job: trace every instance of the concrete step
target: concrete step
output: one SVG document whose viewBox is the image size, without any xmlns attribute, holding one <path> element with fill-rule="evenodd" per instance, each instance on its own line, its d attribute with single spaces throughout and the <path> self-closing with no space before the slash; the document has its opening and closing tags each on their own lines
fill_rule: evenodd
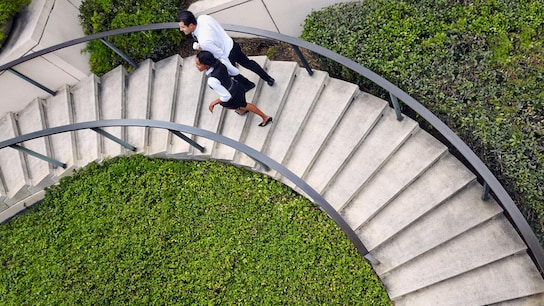
<svg viewBox="0 0 544 306">
<path fill-rule="evenodd" d="M 206 84 L 203 88 L 202 101 L 199 106 L 197 114 L 196 127 L 215 133 L 219 133 L 223 118 L 223 113 L 229 111 L 220 105 L 215 106 L 213 112 L 209 112 L 209 104 L 219 97 L 217 93 Z M 191 148 L 192 152 L 192 158 L 197 159 L 205 159 L 211 156 L 215 143 L 214 141 L 206 138 L 197 136 L 193 139 L 200 145 L 206 148 L 206 152 L 201 152 L 195 148 Z"/>
<path fill-rule="evenodd" d="M 100 81 L 99 104 L 100 118 L 103 120 L 119 119 L 126 118 L 126 91 L 127 73 L 123 66 L 121 65 L 101 76 Z M 114 157 L 124 153 L 122 146 L 111 140 L 102 137 L 101 139 L 103 151 L 102 153 L 104 157 Z M 125 132 L 125 128 L 119 127 L 109 127 L 104 129 L 105 131 L 122 140 L 124 140 Z"/>
<path fill-rule="evenodd" d="M 501 213 L 502 209 L 491 199 L 485 202 L 480 199 L 482 188 L 476 181 L 470 185 L 413 222 L 407 227 L 384 243 L 370 252 L 381 263 L 373 267 L 377 274 L 381 275 L 446 242 L 453 238 Z"/>
<path fill-rule="evenodd" d="M 417 129 L 419 129 L 416 122 L 408 118 L 397 122 L 395 113 L 393 109 L 387 109 L 380 121 L 374 127 L 343 168 L 339 169 L 324 191 L 323 196 L 334 208 L 338 210 L 345 206 L 355 192 L 392 156 Z"/>
<path fill-rule="evenodd" d="M 257 115 L 251 113 L 247 113 L 242 116 L 231 110 L 224 109 L 219 134 L 220 134 L 234 140 L 239 141 L 243 133 L 249 118 Z M 227 161 L 232 161 L 234 158 L 236 150 L 226 145 L 218 143 L 214 143 L 211 155 L 213 159 Z M 248 100 L 248 103 L 252 102 Z M 221 107 L 219 105 L 219 110 Z"/>
<path fill-rule="evenodd" d="M 475 181 L 475 175 L 466 169 L 460 161 L 450 154 L 446 154 L 439 159 L 433 166 L 426 171 L 386 205 L 379 213 L 362 225 L 355 231 L 368 250 L 372 250 L 385 241 L 397 233 L 403 230 L 412 223 L 451 197 L 464 188 L 470 183 Z M 424 193 L 420 190 L 426 190 Z"/>
<path fill-rule="evenodd" d="M 258 75 L 242 66 L 236 65 L 242 75 L 257 85 L 252 89 L 246 93 L 246 98 L 248 102 L 256 100 L 258 94 L 261 90 L 263 86 L 269 86 L 267 85 L 263 85 L 264 81 L 260 79 Z M 268 64 L 269 62 L 267 56 L 250 56 L 249 58 L 254 61 L 266 70 L 269 70 Z"/>
<path fill-rule="evenodd" d="M 210 114 L 208 107 L 211 102 L 218 98 L 218 94 L 206 85 L 205 89 L 203 93 L 203 98 L 199 114 L 197 126 L 200 128 L 230 137 L 240 138 L 244 126 L 247 119 L 235 120 L 234 125 L 226 126 L 233 123 L 233 116 L 237 116 L 233 111 L 226 109 L 219 105 L 215 107 L 213 113 Z M 211 140 L 200 137 L 196 137 L 194 141 L 209 149 L 205 152 L 201 152 L 193 147 L 193 158 L 213 157 L 219 159 L 228 160 L 229 157 L 220 156 L 224 146 Z M 255 98 L 256 92 L 261 88 L 262 84 L 259 76 L 243 67 L 239 66 L 240 73 L 251 81 L 255 83 L 256 87 L 246 93 L 246 102 L 252 102 Z M 258 57 L 249 57 L 260 65 L 265 67 L 268 59 L 264 56 Z M 252 116 L 256 116 L 253 114 L 248 114 L 247 117 Z M 218 151 L 218 153 L 213 152 Z"/>
<path fill-rule="evenodd" d="M 397 268 L 385 274 L 381 278 L 388 289 L 389 295 L 392 299 L 404 295 L 462 274 L 526 250 L 526 246 L 503 215 L 497 216 L 463 233 L 451 240 L 435 248 Z M 492 278 L 486 282 L 495 282 Z"/>
<path fill-rule="evenodd" d="M 243 143 L 256 150 L 261 152 L 269 134 L 274 132 L 278 121 L 282 114 L 282 109 L 293 83 L 297 79 L 304 79 L 309 78 L 308 74 L 297 66 L 295 62 L 288 62 L 276 61 L 269 64 L 268 73 L 274 77 L 276 81 L 274 86 L 262 86 L 257 99 L 252 102 L 266 114 L 273 117 L 273 123 L 263 128 L 257 125 L 262 122 L 260 117 L 253 115 L 247 118 L 246 126 L 240 138 Z M 234 159 L 236 164 L 252 168 L 255 167 L 255 161 L 242 153 L 236 152 Z"/>
<path fill-rule="evenodd" d="M 154 64 L 151 60 L 145 60 L 144 62 L 140 63 L 138 68 L 131 72 L 128 76 L 128 82 L 126 96 L 126 119 L 149 119 L 151 94 L 152 90 L 151 88 L 152 84 Z M 145 154 L 148 150 L 148 129 L 144 127 L 131 127 L 125 130 L 127 134 L 125 138 L 129 143 L 137 148 L 137 152 Z"/>
<path fill-rule="evenodd" d="M 544 292 L 544 283 L 527 254 L 523 252 L 460 275 L 443 282 L 440 282 L 408 295 L 392 299 L 395 305 L 399 306 L 410 305 L 487 305 L 500 302 L 506 300 L 525 297 Z"/>
<path fill-rule="evenodd" d="M 302 70 L 297 76 L 290 90 L 280 115 L 275 117 L 273 134 L 270 134 L 261 152 L 276 161 L 281 163 L 287 154 L 302 127 L 305 126 L 306 121 L 311 113 L 323 90 L 329 81 L 329 77 L 328 73 L 320 71 L 315 71 L 311 77 Z M 270 175 L 274 175 L 273 171 Z"/>
<path fill-rule="evenodd" d="M 250 117 L 259 116 L 249 113 L 241 117 L 233 111 L 227 111 L 223 113 L 222 123 L 220 129 L 220 134 L 229 138 L 239 141 L 241 138 L 248 123 L 248 118 Z M 257 99 L 257 94 L 260 92 L 264 82 L 254 73 L 248 70 L 243 67 L 239 66 L 241 74 L 256 84 L 256 87 L 246 93 L 246 102 L 254 104 Z M 235 159 L 236 150 L 226 145 L 215 143 L 211 154 L 213 159 L 227 161 L 231 161 Z M 260 65 L 266 69 L 268 62 L 267 56 L 255 56 L 250 58 L 255 61 Z"/>
<path fill-rule="evenodd" d="M 35 99 L 21 111 L 16 114 L 17 124 L 19 132 L 22 135 L 46 129 L 45 116 L 42 99 Z M 30 184 L 29 189 L 31 193 L 38 192 L 55 183 L 52 177 L 51 169 L 54 167 L 46 161 L 33 156 L 27 155 L 26 160 L 28 165 L 28 169 Z M 24 142 L 21 145 L 28 149 L 45 156 L 50 157 L 52 156 L 49 139 L 49 137 L 43 137 Z"/>
<path fill-rule="evenodd" d="M 195 66 L 195 55 L 182 59 L 181 70 L 178 80 L 176 99 L 173 121 L 174 122 L 190 126 L 196 126 L 196 119 L 199 113 L 203 90 L 208 86 L 204 84 L 206 80 L 204 73 L 198 71 Z M 169 156 L 174 157 L 180 157 L 187 156 L 192 150 L 190 145 L 185 141 L 177 137 L 173 137 L 171 143 L 169 152 Z M 193 135 L 185 135 L 188 137 L 194 140 Z"/>
<path fill-rule="evenodd" d="M 439 159 L 447 151 L 447 147 L 438 141 L 429 134 L 422 130 L 418 130 L 395 152 L 393 156 L 372 175 L 363 186 L 359 188 L 345 206 L 339 210 L 342 216 L 351 227 L 355 229 L 378 213 L 385 205 L 399 193 L 406 188 Z M 418 155 L 418 159 L 413 157 Z"/>
<path fill-rule="evenodd" d="M 300 177 L 318 154 L 324 144 L 331 136 L 349 108 L 359 91 L 356 85 L 336 79 L 330 79 L 317 101 L 313 111 L 305 121 L 304 127 L 299 130 L 295 141 L 289 146 L 289 150 L 283 160 L 282 164 Z M 292 186 L 291 182 L 285 179 L 281 180 L 286 184 Z"/>
<path fill-rule="evenodd" d="M 174 55 L 155 63 L 155 71 L 153 80 L 151 101 L 149 119 L 171 122 L 173 120 L 177 99 L 178 87 L 178 79 L 180 74 L 182 61 L 180 55 Z M 163 129 L 156 129 L 150 128 L 148 137 L 149 139 L 149 146 L 148 155 L 165 157 L 169 149 L 169 145 L 171 141 L 172 134 L 168 131 Z"/>
<path fill-rule="evenodd" d="M 365 93 L 361 93 L 357 97 L 350 105 L 342 120 L 328 140 L 324 145 L 318 155 L 312 158 L 312 161 L 304 171 L 301 177 L 317 191 L 322 192 L 338 170 L 344 167 L 346 163 L 356 151 L 356 149 L 374 126 L 379 120 L 387 109 L 387 102 L 369 94 Z"/>
<path fill-rule="evenodd" d="M 30 182 L 28 172 L 28 167 L 25 155 L 17 150 L 10 148 L 6 148 L 0 151 L 0 166 L 3 188 L 1 188 L 2 196 L 4 198 L 4 202 L 10 206 L 22 199 L 31 195 L 29 190 Z M 7 140 L 19 136 L 16 123 L 15 114 L 10 111 L 0 118 L 0 141 Z"/>
<path fill-rule="evenodd" d="M 544 293 L 536 293 L 538 294 L 533 294 L 529 296 L 521 297 L 513 299 L 511 299 L 497 303 L 490 304 L 490 306 L 542 306 L 542 301 L 544 301 Z"/>
<path fill-rule="evenodd" d="M 70 89 L 69 87 L 64 87 L 59 89 L 54 97 L 48 97 L 44 103 L 44 111 L 46 119 L 45 121 L 48 128 L 50 128 L 67 125 L 74 123 Z M 50 136 L 52 155 L 51 157 L 68 165 L 66 169 L 59 167 L 54 170 L 54 176 L 57 181 L 61 177 L 71 174 L 76 167 L 77 155 L 76 147 L 75 132 L 67 132 L 65 133 L 57 134 Z"/>
<path fill-rule="evenodd" d="M 91 75 L 84 79 L 71 88 L 72 102 L 72 106 L 74 122 L 78 123 L 99 120 L 98 99 L 98 79 L 95 75 Z M 76 147 L 78 159 L 77 167 L 83 167 L 91 162 L 100 160 L 102 157 L 101 153 L 102 149 L 100 146 L 101 142 L 99 134 L 91 130 L 81 130 L 75 132 L 76 136 Z"/>
</svg>

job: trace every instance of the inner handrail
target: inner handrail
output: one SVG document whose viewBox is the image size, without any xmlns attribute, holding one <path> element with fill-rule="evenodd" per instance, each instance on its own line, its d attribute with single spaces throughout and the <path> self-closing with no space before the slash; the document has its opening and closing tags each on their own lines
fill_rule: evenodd
<svg viewBox="0 0 544 306">
<path fill-rule="evenodd" d="M 446 124 L 414 98 L 381 76 L 352 60 L 320 46 L 286 35 L 256 28 L 227 24 L 222 24 L 226 31 L 260 36 L 288 43 L 311 51 L 326 57 L 348 68 L 371 81 L 387 91 L 394 97 L 398 98 L 424 119 L 454 147 L 466 160 L 494 194 L 497 200 L 507 213 L 531 252 L 541 274 L 544 274 L 544 251 L 535 234 L 508 193 L 498 180 L 480 159 Z M 71 46 L 97 39 L 123 34 L 152 30 L 178 29 L 179 25 L 175 22 L 167 22 L 135 26 L 98 33 L 67 41 L 32 53 L 0 66 L 0 71 L 6 70 L 14 66 L 51 52 Z"/>
<path fill-rule="evenodd" d="M 212 140 L 231 147 L 247 155 L 258 162 L 276 171 L 283 176 L 288 179 L 307 195 L 334 220 L 352 243 L 361 255 L 372 261 L 367 249 L 351 227 L 346 222 L 334 208 L 313 188 L 307 183 L 291 171 L 273 159 L 262 153 L 244 144 L 222 135 L 210 131 L 195 127 L 172 122 L 146 119 L 110 119 L 84 122 L 60 126 L 37 131 L 6 140 L 0 142 L 0 149 L 2 149 L 30 140 L 67 132 L 108 127 L 142 127 L 159 128 L 182 133 L 186 133 Z"/>
</svg>

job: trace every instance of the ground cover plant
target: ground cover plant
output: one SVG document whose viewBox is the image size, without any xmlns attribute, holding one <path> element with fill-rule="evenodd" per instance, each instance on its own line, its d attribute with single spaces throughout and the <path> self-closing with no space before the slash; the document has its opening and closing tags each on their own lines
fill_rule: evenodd
<svg viewBox="0 0 544 306">
<path fill-rule="evenodd" d="M 148 305 L 257 304 L 280 305 L 334 304 L 353 305 L 391 305 L 387 295 L 379 280 L 332 220 L 306 199 L 280 183 L 264 175 L 216 162 L 151 160 L 139 155 L 105 161 L 103 165 L 91 164 L 48 190 L 43 203 L 35 206 L 0 227 L 0 305 L 96 305 L 143 304 Z"/>
<path fill-rule="evenodd" d="M 3 0 L 0 3 L 0 50 L 2 49 L 2 45 L 8 34 L 4 29 L 8 24 L 14 16 L 15 16 L 27 5 L 32 1 L 30 0 Z"/>
<path fill-rule="evenodd" d="M 357 2 L 338 4 L 310 14 L 305 21 L 302 38 L 332 50 L 354 60 L 392 82 L 418 100 L 454 130 L 480 157 L 505 187 L 544 246 L 544 239 L 544 136 L 544 7 L 541 1 L 509 1 L 495 0 L 473 1 L 429 0 L 422 1 L 368 0 L 361 4 Z M 322 59 L 321 67 L 337 77 L 356 82 L 365 90 L 382 95 L 373 85 L 336 65 Z"/>
<path fill-rule="evenodd" d="M 144 1 L 136 0 L 82 0 L 79 16 L 84 33 L 88 35 L 126 27 L 155 23 L 174 22 L 177 11 L 186 8 L 193 1 L 175 0 L 148 0 Z M 113 36 L 106 39 L 137 63 L 150 59 L 157 61 L 177 53 L 180 44 L 184 37 L 178 30 L 174 29 L 150 31 Z M 85 50 L 90 56 L 91 71 L 99 76 L 122 64 L 130 71 L 132 67 L 118 55 L 99 40 L 95 40 L 88 43 Z"/>
</svg>

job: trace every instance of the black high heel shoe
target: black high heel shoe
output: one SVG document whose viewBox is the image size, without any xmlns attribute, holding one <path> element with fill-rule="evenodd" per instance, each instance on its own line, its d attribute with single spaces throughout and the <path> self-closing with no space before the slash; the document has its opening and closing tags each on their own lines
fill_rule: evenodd
<svg viewBox="0 0 544 306">
<path fill-rule="evenodd" d="M 270 123 L 271 123 L 273 119 L 272 117 L 268 117 L 268 119 L 264 122 L 258 124 L 258 126 L 263 127 L 264 127 Z"/>
</svg>

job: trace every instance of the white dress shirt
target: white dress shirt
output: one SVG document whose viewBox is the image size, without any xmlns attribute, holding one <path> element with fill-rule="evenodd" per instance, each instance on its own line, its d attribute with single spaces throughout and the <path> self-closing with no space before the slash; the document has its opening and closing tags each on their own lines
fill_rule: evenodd
<svg viewBox="0 0 544 306">
<path fill-rule="evenodd" d="M 219 23 L 219 22 L 209 15 L 200 15 L 197 19 L 197 24 L 193 34 L 198 41 L 201 50 L 209 51 L 226 66 L 229 75 L 238 75 L 240 70 L 233 66 L 228 57 L 233 47 L 234 43 L 231 37 L 226 32 Z"/>
</svg>

